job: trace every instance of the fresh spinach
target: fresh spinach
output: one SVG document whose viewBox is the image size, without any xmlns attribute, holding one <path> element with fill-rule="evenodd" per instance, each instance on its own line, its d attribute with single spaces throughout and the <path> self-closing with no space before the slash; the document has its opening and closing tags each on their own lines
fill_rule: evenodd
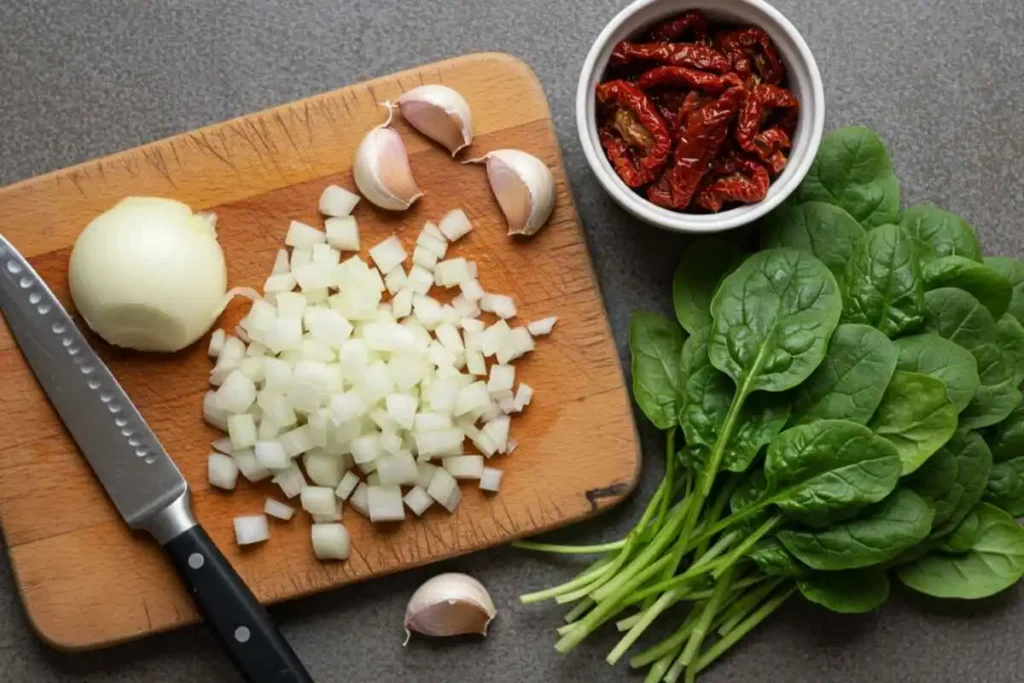
<svg viewBox="0 0 1024 683">
<path fill-rule="evenodd" d="M 797 579 L 797 585 L 802 595 L 808 600 L 834 612 L 852 614 L 865 613 L 878 608 L 888 600 L 890 592 L 889 580 L 885 570 L 880 567 L 866 567 L 859 569 L 841 571 L 811 572 L 807 577 Z"/>
<path fill-rule="evenodd" d="M 868 228 L 895 222 L 898 218 L 900 198 L 899 183 L 893 171 L 891 161 L 883 143 L 876 133 L 864 127 L 850 127 L 831 132 L 823 138 L 817 155 L 805 179 L 793 194 L 791 202 L 823 201 L 843 208 L 855 219 Z"/>
<path fill-rule="evenodd" d="M 883 225 L 869 232 L 855 246 L 846 270 L 843 318 L 844 322 L 861 323 L 875 327 L 891 338 L 916 330 L 923 323 L 925 310 L 924 287 L 920 263 L 910 239 L 900 227 L 895 225 Z"/>
<path fill-rule="evenodd" d="M 807 380 L 794 390 L 794 399 L 791 420 L 792 424 L 805 424 L 822 419 L 841 419 L 866 424 L 876 410 L 897 364 L 897 349 L 884 334 L 870 326 L 857 324 L 843 324 L 838 326 L 830 341 L 823 361 Z M 973 361 L 973 357 L 964 352 Z"/>
<path fill-rule="evenodd" d="M 968 512 L 960 523 L 954 530 L 942 539 L 935 549 L 950 553 L 967 553 L 977 541 L 981 534 L 982 528 L 979 512 L 980 506 L 976 504 Z"/>
<path fill-rule="evenodd" d="M 1015 518 L 1024 516 L 1024 455 L 992 465 L 984 491 L 983 500 L 1005 511 Z"/>
<path fill-rule="evenodd" d="M 876 434 L 885 438 L 895 446 L 901 460 L 903 475 L 916 470 L 944 444 L 951 438 L 957 427 L 957 413 L 946 393 L 945 385 L 939 380 L 927 375 L 896 370 L 886 390 L 880 406 L 868 425 Z"/>
<path fill-rule="evenodd" d="M 645 312 L 638 312 L 632 317 L 630 331 L 631 366 L 633 378 L 633 391 L 636 402 L 647 417 L 658 428 L 664 430 L 676 426 L 679 407 L 679 363 L 684 337 L 683 332 L 675 322 L 656 314 Z"/>
<path fill-rule="evenodd" d="M 747 556 L 757 567 L 760 571 L 767 575 L 791 578 L 800 578 L 810 575 L 811 571 L 797 560 L 782 544 L 775 536 L 757 542 Z"/>
<path fill-rule="evenodd" d="M 711 325 L 710 305 L 715 292 L 722 279 L 735 268 L 743 255 L 736 246 L 726 240 L 715 237 L 708 237 L 703 240 L 695 242 L 685 251 L 675 271 L 673 281 L 673 302 L 676 316 L 681 326 L 691 335 Z"/>
<path fill-rule="evenodd" d="M 710 366 L 707 350 L 707 342 L 710 335 L 710 328 L 705 327 L 687 338 L 682 347 L 680 361 L 680 375 L 679 386 L 684 387 L 689 379 L 699 370 L 704 367 Z"/>
<path fill-rule="evenodd" d="M 998 593 L 1013 585 L 1024 576 L 1024 529 L 1010 516 L 992 505 L 981 503 L 977 508 L 977 528 L 972 531 L 969 548 L 961 553 L 933 551 L 915 561 L 897 568 L 897 575 L 902 582 L 913 590 L 939 598 L 980 599 Z"/>
<path fill-rule="evenodd" d="M 779 540 L 797 559 L 813 569 L 828 571 L 855 569 L 881 564 L 897 556 L 926 538 L 931 530 L 932 514 L 931 505 L 907 487 L 898 487 L 888 498 L 863 510 L 857 517 L 819 530 L 797 529 L 785 529 L 778 533 Z"/>
<path fill-rule="evenodd" d="M 949 255 L 937 258 L 924 264 L 921 269 L 926 289 L 936 289 L 942 287 L 956 287 L 968 292 L 989 309 L 994 318 L 998 318 L 1006 312 L 1010 302 L 1013 290 L 1010 280 L 995 270 L 979 262 L 960 256 Z"/>
<path fill-rule="evenodd" d="M 689 378 L 683 393 L 682 408 L 679 419 L 688 443 L 712 447 L 718 439 L 735 395 L 735 388 L 731 380 L 713 367 L 706 366 Z M 725 446 L 722 465 L 727 471 L 742 472 L 748 468 L 760 449 L 771 441 L 785 425 L 789 415 L 789 407 L 783 396 L 760 391 L 749 398 L 743 405 L 736 428 Z"/>
<path fill-rule="evenodd" d="M 1024 261 L 1008 257 L 987 257 L 983 260 L 985 264 L 1008 279 L 1012 287 L 1012 292 L 1007 312 L 1014 316 L 1024 326 Z"/>
<path fill-rule="evenodd" d="M 934 512 L 932 537 L 945 536 L 956 528 L 982 497 L 992 468 L 992 455 L 987 445 L 978 433 L 961 431 L 957 433 L 916 471 L 904 479 L 906 484 L 932 505 Z"/>
<path fill-rule="evenodd" d="M 992 452 L 994 462 L 1004 462 L 1024 454 L 1024 405 L 1018 404 L 1004 420 L 986 430 L 983 435 Z"/>
<path fill-rule="evenodd" d="M 1011 381 L 1014 386 L 1019 386 L 1024 379 L 1024 328 L 1011 314 L 1005 314 L 996 322 L 996 342 L 1003 356 L 1003 362 L 1009 367 L 1012 377 Z"/>
<path fill-rule="evenodd" d="M 846 211 L 835 205 L 818 201 L 808 201 L 801 204 L 784 204 L 766 216 L 762 223 L 760 231 L 762 248 L 789 247 L 810 253 L 819 259 L 829 268 L 840 282 L 844 276 L 847 264 L 852 256 L 854 246 L 865 234 L 863 227 Z"/>
<path fill-rule="evenodd" d="M 909 208 L 904 212 L 900 222 L 911 236 L 928 244 L 939 257 L 950 256 L 959 256 L 981 263 L 981 249 L 974 230 L 968 223 L 958 216 L 930 205 L 920 205 Z"/>
<path fill-rule="evenodd" d="M 958 414 L 968 405 L 980 386 L 976 359 L 968 350 L 957 344 L 934 334 L 927 333 L 903 337 L 893 342 L 898 355 L 897 368 L 903 371 L 918 373 L 930 376 L 940 380 L 945 385 L 946 393 Z"/>
</svg>

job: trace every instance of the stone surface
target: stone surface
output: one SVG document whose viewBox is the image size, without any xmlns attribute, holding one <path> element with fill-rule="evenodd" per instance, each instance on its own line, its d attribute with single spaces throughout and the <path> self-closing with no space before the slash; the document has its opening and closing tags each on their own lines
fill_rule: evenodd
<svg viewBox="0 0 1024 683">
<path fill-rule="evenodd" d="M 536 70 L 550 99 L 566 161 L 623 360 L 629 316 L 637 308 L 669 310 L 668 284 L 682 240 L 636 223 L 616 208 L 589 174 L 577 141 L 573 109 L 578 68 L 592 40 L 623 3 L 610 0 L 449 1 L 423 5 L 395 0 L 33 0 L 2 0 L 0 9 L 0 185 L 189 129 L 378 75 L 470 51 L 501 50 L 520 56 Z M 1024 255 L 1019 233 L 1024 205 L 1024 85 L 1016 69 L 1024 58 L 1024 5 L 1018 0 L 778 1 L 774 4 L 797 24 L 816 55 L 826 82 L 827 129 L 856 122 L 877 129 L 887 140 L 908 202 L 930 201 L 961 214 L 976 226 L 989 253 Z M 519 607 L 516 594 L 570 578 L 578 564 L 503 548 L 279 606 L 273 612 L 318 683 L 388 680 L 497 682 L 639 680 L 602 662 L 615 634 L 603 632 L 567 658 L 553 652 L 553 628 L 560 624 L 561 607 Z M 838 618 L 794 601 L 702 679 L 710 683 L 727 681 L 885 683 L 999 683 L 1019 680 L 1024 661 L 1016 631 L 1024 615 L 1020 590 L 977 605 L 939 605 L 897 592 L 893 603 L 875 615 Z M 0 680 L 20 682 L 141 683 L 145 681 L 234 681 L 232 670 L 204 629 L 192 627 L 106 651 L 75 655 L 55 652 L 38 641 L 28 629 L 3 555 L 0 566 Z M 406 601 L 418 583 L 441 569 L 469 571 L 489 586 L 500 611 L 488 641 L 428 642 L 416 639 L 403 650 L 401 623 Z M 660 438 L 641 424 L 648 460 L 642 489 L 632 501 L 594 522 L 555 535 L 564 540 L 615 538 L 629 527 L 659 477 Z"/>
</svg>

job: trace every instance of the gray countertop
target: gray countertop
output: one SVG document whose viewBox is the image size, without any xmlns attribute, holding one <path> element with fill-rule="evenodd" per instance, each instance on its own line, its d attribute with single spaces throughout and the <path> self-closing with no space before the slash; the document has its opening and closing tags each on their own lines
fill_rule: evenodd
<svg viewBox="0 0 1024 683">
<path fill-rule="evenodd" d="M 535 68 L 552 104 L 559 136 L 622 358 L 630 313 L 637 308 L 667 309 L 670 276 L 681 242 L 629 219 L 603 194 L 585 166 L 575 132 L 573 109 L 577 72 L 591 41 L 624 2 L 620 0 L 478 0 L 419 3 L 383 0 L 1 0 L 0 19 L 0 185 L 221 120 L 422 63 L 474 51 L 507 50 Z M 827 128 L 861 122 L 885 135 L 908 202 L 931 201 L 963 215 L 976 226 L 988 251 L 1024 256 L 1019 234 L 1024 213 L 1024 79 L 1024 4 L 1019 0 L 778 0 L 775 4 L 795 22 L 817 56 L 826 84 Z M 576 566 L 502 548 L 275 607 L 272 612 L 317 681 L 548 681 L 641 680 L 602 662 L 615 636 L 605 632 L 569 656 L 555 654 L 553 630 L 564 610 L 556 607 L 520 607 L 514 596 L 571 577 Z M 1020 590 L 983 603 L 957 607 L 924 602 L 899 593 L 879 614 L 838 618 L 794 601 L 705 676 L 707 683 L 728 681 L 884 683 L 902 681 L 999 683 L 1022 679 L 1024 657 L 1016 630 L 1024 615 Z M 197 626 L 102 652 L 77 655 L 56 653 L 33 637 L 22 611 L 4 554 L 0 560 L 0 680 L 16 682 L 233 681 L 234 674 L 205 631 Z M 441 568 L 472 572 L 490 588 L 501 613 L 487 642 L 414 643 L 402 649 L 401 621 L 406 600 L 417 583 Z M 634 499 L 597 521 L 558 534 L 566 540 L 610 538 L 628 528 L 658 478 L 659 437 L 641 424 L 647 459 L 642 489 Z"/>
</svg>

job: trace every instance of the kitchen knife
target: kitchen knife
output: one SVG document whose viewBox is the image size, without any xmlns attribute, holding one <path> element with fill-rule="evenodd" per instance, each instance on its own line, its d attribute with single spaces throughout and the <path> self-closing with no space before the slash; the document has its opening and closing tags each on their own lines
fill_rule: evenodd
<svg viewBox="0 0 1024 683">
<path fill-rule="evenodd" d="M 16 249 L 0 234 L 0 309 L 28 364 L 128 527 L 150 533 L 165 549 L 205 619 L 245 680 L 251 683 L 313 683 L 311 678 L 268 614 L 194 518 L 191 510 L 188 484 L 104 363 L 94 352 L 52 292 Z"/>
</svg>

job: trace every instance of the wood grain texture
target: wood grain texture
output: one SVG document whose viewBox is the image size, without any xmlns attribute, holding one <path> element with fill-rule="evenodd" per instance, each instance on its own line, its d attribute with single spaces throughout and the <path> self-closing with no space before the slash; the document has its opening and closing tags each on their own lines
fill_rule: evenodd
<svg viewBox="0 0 1024 683">
<path fill-rule="evenodd" d="M 322 564 L 313 558 L 305 512 L 286 524 L 273 521 L 269 543 L 240 551 L 233 541 L 232 516 L 257 512 L 276 487 L 243 483 L 232 494 L 211 490 L 206 479 L 206 456 L 217 433 L 201 422 L 201 401 L 211 364 L 203 342 L 172 356 L 137 354 L 94 343 L 191 484 L 197 516 L 259 598 L 269 604 L 498 544 L 582 519 L 620 501 L 636 485 L 640 456 L 628 395 L 575 208 L 566 181 L 544 93 L 528 66 L 504 54 L 478 54 L 433 64 L 216 125 L 0 189 L 0 206 L 7 238 L 25 254 L 70 310 L 66 265 L 75 238 L 94 216 L 128 194 L 169 196 L 218 214 L 219 238 L 227 256 L 230 285 L 262 285 L 291 218 L 322 226 L 315 204 L 324 186 L 333 182 L 352 189 L 351 158 L 364 132 L 384 118 L 378 103 L 422 83 L 442 82 L 464 93 L 473 108 L 477 137 L 461 158 L 477 157 L 499 147 L 532 151 L 552 167 L 557 184 L 557 206 L 549 226 L 531 241 L 511 241 L 480 166 L 462 166 L 400 122 L 396 123 L 409 149 L 412 166 L 425 197 L 404 215 L 376 211 L 364 201 L 356 210 L 365 249 L 395 232 L 410 249 L 422 224 L 457 206 L 465 209 L 476 229 L 449 252 L 478 262 L 485 289 L 514 295 L 522 322 L 553 314 L 560 316 L 553 336 L 538 341 L 538 349 L 517 364 L 517 377 L 536 388 L 535 401 L 512 423 L 519 450 L 492 462 L 506 471 L 500 495 L 490 497 L 466 484 L 462 506 L 452 516 L 435 506 L 422 519 L 375 527 L 347 507 L 344 521 L 353 538 L 353 554 L 348 562 Z M 0 519 L 16 577 L 30 620 L 42 638 L 62 649 L 84 649 L 108 645 L 196 621 L 198 616 L 158 547 L 126 529 L 24 363 L 5 325 L 0 327 Z M 233 302 L 219 324 L 232 329 L 247 307 Z"/>
</svg>

